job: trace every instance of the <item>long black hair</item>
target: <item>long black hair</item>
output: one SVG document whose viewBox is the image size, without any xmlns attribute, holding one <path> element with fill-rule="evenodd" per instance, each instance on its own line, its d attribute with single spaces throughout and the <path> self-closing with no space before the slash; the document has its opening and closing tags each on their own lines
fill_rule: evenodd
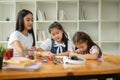
<svg viewBox="0 0 120 80">
<path fill-rule="evenodd" d="M 65 50 L 66 48 L 66 52 L 68 48 L 68 35 L 67 34 L 60 23 L 56 22 L 53 22 L 49 27 L 48 31 L 49 29 L 49 33 L 51 33 L 51 30 L 54 28 L 58 29 L 62 31 L 63 31 L 63 35 L 62 40 L 65 44 L 66 46 Z M 52 38 L 52 40 L 53 40 L 53 39 Z"/>
<path fill-rule="evenodd" d="M 16 26 L 16 30 L 22 32 L 23 31 L 25 27 L 24 26 L 24 17 L 28 14 L 32 14 L 33 15 L 31 11 L 24 9 L 22 9 L 22 10 L 18 12 Z M 35 46 L 35 38 L 33 28 L 32 29 L 28 31 L 28 32 L 32 34 L 33 40 L 33 45 L 31 46 Z"/>
<path fill-rule="evenodd" d="M 89 35 L 87 33 L 78 31 L 78 32 L 75 33 L 73 37 L 73 43 L 76 44 L 80 42 L 84 42 L 87 43 L 88 48 L 87 49 L 86 53 L 89 53 L 90 48 L 94 45 L 98 47 L 99 49 L 99 53 L 98 57 L 101 57 L 102 53 L 102 52 L 99 46 L 95 43 L 93 41 Z"/>
</svg>

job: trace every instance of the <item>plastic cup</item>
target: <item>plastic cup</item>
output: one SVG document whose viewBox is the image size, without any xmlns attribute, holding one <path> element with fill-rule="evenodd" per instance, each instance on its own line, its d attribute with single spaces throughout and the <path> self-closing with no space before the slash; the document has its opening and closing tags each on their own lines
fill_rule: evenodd
<svg viewBox="0 0 120 80">
<path fill-rule="evenodd" d="M 23 57 L 30 58 L 28 59 L 34 60 L 36 57 L 34 53 L 36 51 L 32 50 L 24 50 L 23 53 Z"/>
</svg>

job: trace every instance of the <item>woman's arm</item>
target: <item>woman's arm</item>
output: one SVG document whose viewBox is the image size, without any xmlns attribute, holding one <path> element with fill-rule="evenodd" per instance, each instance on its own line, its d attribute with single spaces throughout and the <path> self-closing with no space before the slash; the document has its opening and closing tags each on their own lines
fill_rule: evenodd
<svg viewBox="0 0 120 80">
<path fill-rule="evenodd" d="M 13 45 L 15 49 L 15 51 L 21 55 L 22 55 L 22 51 L 27 49 L 27 47 L 26 46 L 22 46 L 20 42 L 17 40 L 16 39 L 13 43 Z"/>
</svg>

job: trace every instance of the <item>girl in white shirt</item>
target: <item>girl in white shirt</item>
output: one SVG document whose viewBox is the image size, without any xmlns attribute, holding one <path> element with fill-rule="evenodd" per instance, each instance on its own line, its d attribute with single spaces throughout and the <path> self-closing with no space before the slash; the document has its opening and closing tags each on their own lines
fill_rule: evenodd
<svg viewBox="0 0 120 80">
<path fill-rule="evenodd" d="M 14 55 L 12 56 L 18 56 L 22 55 L 24 49 L 25 50 L 30 49 L 35 50 L 36 49 L 35 46 L 35 40 L 33 28 L 33 15 L 31 11 L 24 9 L 23 9 L 20 11 L 19 12 L 17 16 L 16 29 L 16 31 L 11 34 L 9 40 L 8 44 L 8 48 L 12 48 L 14 51 Z"/>
<path fill-rule="evenodd" d="M 98 45 L 94 43 L 90 37 L 87 33 L 78 31 L 78 32 L 75 33 L 73 37 L 73 43 L 74 43 L 76 48 L 77 48 L 74 53 L 70 53 L 69 56 L 73 56 L 82 57 L 88 59 L 97 59 L 101 61 L 102 59 L 102 52 Z"/>
<path fill-rule="evenodd" d="M 48 51 L 48 56 L 49 55 L 53 54 L 58 55 L 67 55 L 65 56 L 70 55 L 67 53 L 73 51 L 72 42 L 68 39 L 68 35 L 67 34 L 64 30 L 62 26 L 62 25 L 57 22 L 55 22 L 53 23 L 49 26 L 49 32 L 51 35 L 51 39 L 46 40 L 46 41 L 41 44 L 39 50 L 40 52 L 47 51 Z M 46 55 L 47 53 L 45 52 L 46 53 L 42 53 Z"/>
</svg>

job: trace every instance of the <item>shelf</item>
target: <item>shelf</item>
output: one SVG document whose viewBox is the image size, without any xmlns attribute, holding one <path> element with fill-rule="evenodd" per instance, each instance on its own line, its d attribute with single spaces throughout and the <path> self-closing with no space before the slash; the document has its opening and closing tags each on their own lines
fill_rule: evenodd
<svg viewBox="0 0 120 80">
<path fill-rule="evenodd" d="M 37 9 L 36 10 L 38 11 L 36 11 L 38 15 L 42 14 L 41 15 L 43 15 L 39 17 L 42 17 L 43 21 L 44 19 L 43 18 L 44 15 L 43 14 L 45 14 L 46 18 L 45 20 L 57 20 L 57 15 L 56 2 L 54 1 L 37 1 Z M 38 14 L 39 10 L 40 12 L 40 14 Z M 41 19 L 40 18 L 40 20 L 41 20 Z"/>
<path fill-rule="evenodd" d="M 104 52 L 106 54 L 119 55 L 119 49 L 120 51 L 119 47 L 120 49 L 120 44 L 116 43 L 102 43 L 101 46 L 102 52 Z"/>
<path fill-rule="evenodd" d="M 16 2 L 16 16 L 18 12 L 22 9 L 26 9 L 30 10 L 33 14 L 35 19 L 36 19 L 35 14 L 35 2 L 31 1 L 27 2 L 29 1 L 22 2 L 24 1 L 19 1 L 21 2 Z"/>
<path fill-rule="evenodd" d="M 43 41 L 40 39 L 38 39 L 38 30 L 43 31 L 43 32 L 45 35 L 45 39 L 50 38 L 52 37 L 48 31 L 48 28 L 52 23 L 56 21 L 60 23 L 63 27 L 65 31 L 69 34 L 69 37 L 71 40 L 76 31 L 84 31 L 89 34 L 89 35 L 95 43 L 97 43 L 102 49 L 103 53 L 114 53 L 117 55 L 119 52 L 120 54 L 120 0 L 0 0 L 0 44 L 4 44 L 7 45 L 7 40 L 10 34 L 14 31 L 15 31 L 16 17 L 18 12 L 22 9 L 26 9 L 30 10 L 33 14 L 34 20 L 34 31 L 36 42 L 36 47 L 40 47 L 39 46 Z M 9 18 L 9 21 L 7 21 L 7 18 Z"/>
<path fill-rule="evenodd" d="M 29 2 L 27 3 L 31 2 L 34 2 L 34 0 L 14 0 L 17 2 Z"/>
<path fill-rule="evenodd" d="M 58 20 L 78 20 L 78 14 L 79 16 L 78 12 L 79 14 L 78 9 L 78 1 L 58 1 Z M 71 10 L 72 10 L 72 11 L 71 12 Z"/>
<path fill-rule="evenodd" d="M 0 21 L 7 21 L 5 20 L 14 21 L 15 19 L 15 12 L 14 14 L 15 10 L 15 6 L 14 2 L 10 1 L 12 2 L 0 2 Z M 12 10 L 14 11 L 11 11 Z M 9 13 L 9 14 L 8 15 L 8 13 Z"/>
<path fill-rule="evenodd" d="M 10 3 L 15 1 L 13 0 L 0 0 L 0 3 L 8 3 L 9 2 Z"/>
<path fill-rule="evenodd" d="M 79 29 L 80 31 L 84 31 L 89 34 L 92 39 L 96 41 L 98 41 L 99 40 L 98 33 L 99 32 L 98 27 L 98 22 L 92 22 L 94 23 L 88 22 L 83 22 L 81 23 L 80 21 L 79 25 Z"/>
<path fill-rule="evenodd" d="M 120 22 L 119 20 L 101 20 L 101 22 L 113 22 L 117 23 Z"/>
<path fill-rule="evenodd" d="M 113 3 L 119 3 L 119 0 L 101 0 L 102 2 Z"/>
<path fill-rule="evenodd" d="M 104 41 L 119 41 L 120 39 L 120 35 L 118 34 L 120 34 L 119 30 L 120 28 L 119 23 L 109 22 L 105 23 L 107 22 L 101 24 L 101 40 Z"/>
<path fill-rule="evenodd" d="M 15 23 L 15 21 L 0 21 L 0 23 L 9 23 L 7 24 L 11 23 Z"/>
<path fill-rule="evenodd" d="M 38 41 L 35 43 L 40 44 L 44 41 Z"/>
<path fill-rule="evenodd" d="M 88 23 L 86 22 L 91 23 L 100 22 L 97 20 L 57 20 L 57 22 L 69 22 L 73 23 L 78 22 L 83 23 L 85 22 Z M 54 22 L 56 20 L 48 20 L 44 21 L 36 21 L 34 22 L 41 23 L 48 23 L 46 22 L 50 23 L 48 22 Z M 106 22 L 110 22 L 110 21 L 104 21 Z M 112 22 L 114 21 L 111 21 L 111 23 Z M 114 22 L 116 22 L 115 20 Z"/>
<path fill-rule="evenodd" d="M 77 30 L 78 26 L 77 28 L 77 23 L 71 23 L 67 22 L 69 23 L 60 22 L 60 24 L 61 24 L 68 35 L 69 39 L 71 40 L 73 36 Z"/>
<path fill-rule="evenodd" d="M 82 20 L 98 20 L 98 6 L 99 8 L 98 4 L 98 0 L 94 0 L 90 1 L 86 0 L 80 0 L 79 5 L 79 19 Z"/>
<path fill-rule="evenodd" d="M 118 8 L 120 4 L 120 1 L 118 0 L 113 1 L 115 0 L 102 0 L 101 11 L 102 20 L 119 20 L 119 16 L 118 18 L 120 9 Z"/>
<path fill-rule="evenodd" d="M 0 23 L 0 41 L 4 41 L 8 40 L 8 38 L 10 35 L 15 29 L 15 24 L 13 23 Z M 4 26 L 4 27 L 3 28 L 3 26 Z"/>
<path fill-rule="evenodd" d="M 101 43 L 120 43 L 120 41 L 101 41 Z"/>
<path fill-rule="evenodd" d="M 80 21 L 78 20 L 57 20 L 57 22 L 61 22 L 70 23 L 75 23 Z M 48 23 L 55 22 L 55 20 L 49 20 L 45 21 L 35 21 L 38 23 Z"/>
<path fill-rule="evenodd" d="M 36 41 L 41 40 L 41 36 L 43 41 L 43 34 L 45 39 L 50 38 L 50 34 L 48 30 L 49 25 L 53 23 L 51 22 L 47 22 L 49 23 L 37 23 L 36 26 L 36 30 L 42 31 L 42 36 L 40 31 L 40 33 L 38 32 L 37 31 L 36 36 L 37 36 L 39 37 L 35 40 L 38 40 Z"/>
<path fill-rule="evenodd" d="M 4 44 L 5 42 L 5 44 L 9 42 L 7 41 L 0 41 L 1 44 Z"/>
<path fill-rule="evenodd" d="M 80 21 L 78 20 L 58 20 L 58 22 L 62 22 L 69 23 L 76 23 Z"/>
<path fill-rule="evenodd" d="M 94 3 L 98 3 L 100 1 L 98 0 L 78 0 L 81 2 L 85 2 Z"/>
<path fill-rule="evenodd" d="M 79 20 L 79 22 L 100 22 L 97 20 Z"/>
<path fill-rule="evenodd" d="M 51 23 L 55 21 L 53 20 L 48 20 L 50 21 L 46 20 L 48 21 L 36 21 L 36 23 Z"/>
</svg>

